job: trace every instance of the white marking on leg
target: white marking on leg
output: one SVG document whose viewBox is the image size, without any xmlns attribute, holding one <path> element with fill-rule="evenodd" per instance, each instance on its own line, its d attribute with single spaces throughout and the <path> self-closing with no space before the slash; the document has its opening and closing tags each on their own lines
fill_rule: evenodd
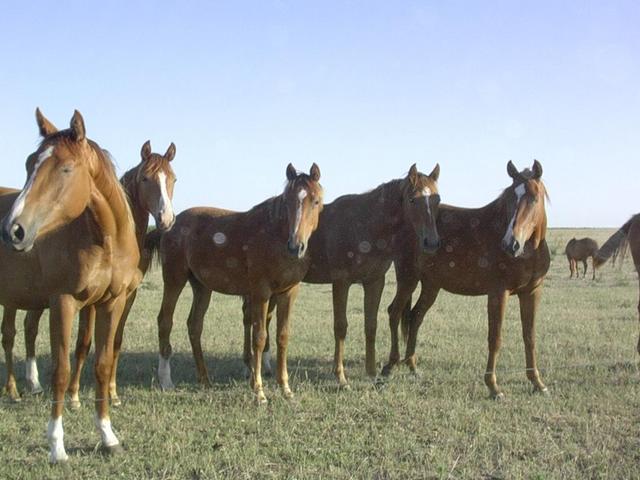
<svg viewBox="0 0 640 480">
<path fill-rule="evenodd" d="M 8 216 L 7 222 L 10 224 L 21 214 L 24 208 L 26 198 L 32 187 L 38 170 L 42 163 L 50 157 L 51 157 L 54 147 L 49 145 L 43 152 L 39 154 L 33 170 L 24 187 L 14 202 Z"/>
<path fill-rule="evenodd" d="M 522 197 L 525 193 L 525 185 L 520 183 L 514 190 L 516 197 L 516 207 L 512 218 L 510 222 L 504 237 L 503 238 L 503 243 L 511 245 L 513 238 L 513 229 L 515 222 L 518 210 L 518 205 Z"/>
<path fill-rule="evenodd" d="M 171 376 L 170 358 L 165 359 L 162 355 L 159 355 L 158 377 L 160 385 L 163 390 L 169 390 L 174 388 L 174 385 L 172 381 Z"/>
<path fill-rule="evenodd" d="M 39 393 L 43 391 L 42 387 L 39 381 L 39 374 L 36 359 L 35 357 L 31 357 L 26 359 L 25 364 L 25 377 L 32 394 Z"/>
<path fill-rule="evenodd" d="M 50 454 L 49 461 L 54 464 L 59 462 L 63 462 L 69 460 L 65 450 L 63 439 L 64 435 L 62 423 L 62 416 L 55 419 L 51 418 L 48 423 L 47 436 L 50 448 Z"/>
<path fill-rule="evenodd" d="M 95 423 L 98 430 L 101 436 L 102 445 L 106 447 L 112 447 L 119 444 L 119 441 L 115 435 L 112 430 L 111 422 L 109 418 L 100 419 L 96 413 L 95 419 Z"/>
</svg>

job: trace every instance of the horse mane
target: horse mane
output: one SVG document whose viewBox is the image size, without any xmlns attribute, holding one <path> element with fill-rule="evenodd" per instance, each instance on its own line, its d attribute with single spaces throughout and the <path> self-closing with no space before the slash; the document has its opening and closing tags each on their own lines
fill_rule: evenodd
<svg viewBox="0 0 640 480">
<path fill-rule="evenodd" d="M 282 193 L 279 195 L 271 197 L 250 209 L 249 212 L 259 211 L 267 209 L 269 216 L 269 220 L 273 223 L 283 218 L 283 211 L 284 195 L 288 189 L 293 187 L 296 183 L 303 183 L 306 189 L 310 190 L 313 195 L 317 195 L 322 194 L 323 190 L 319 183 L 313 180 L 309 175 L 303 173 L 298 175 L 296 179 L 292 180 L 286 182 Z"/>
</svg>

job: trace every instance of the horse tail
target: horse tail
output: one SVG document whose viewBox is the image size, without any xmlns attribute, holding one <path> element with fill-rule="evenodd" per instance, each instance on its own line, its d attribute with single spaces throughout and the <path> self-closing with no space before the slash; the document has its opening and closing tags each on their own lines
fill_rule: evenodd
<svg viewBox="0 0 640 480">
<path fill-rule="evenodd" d="M 411 297 L 404 306 L 401 313 L 401 321 L 400 325 L 402 338 L 406 346 L 409 334 L 409 330 L 412 322 L 411 301 Z"/>
<path fill-rule="evenodd" d="M 636 215 L 627 222 L 606 241 L 595 254 L 593 258 L 595 267 L 598 268 L 608 260 L 626 239 L 631 225 L 635 220 L 640 219 L 640 216 Z"/>
<path fill-rule="evenodd" d="M 157 228 L 147 233 L 144 240 L 143 250 L 142 255 L 147 259 L 147 263 L 151 265 L 159 263 L 159 256 L 160 244 L 162 237 L 162 232 Z"/>
</svg>

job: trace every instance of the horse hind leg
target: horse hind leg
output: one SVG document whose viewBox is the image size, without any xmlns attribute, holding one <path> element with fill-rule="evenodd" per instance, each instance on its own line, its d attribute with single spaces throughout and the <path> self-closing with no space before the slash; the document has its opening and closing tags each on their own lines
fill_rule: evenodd
<svg viewBox="0 0 640 480">
<path fill-rule="evenodd" d="M 293 394 L 289 386 L 289 379 L 287 365 L 287 352 L 290 328 L 290 320 L 292 308 L 299 291 L 299 284 L 297 284 L 286 292 L 277 296 L 277 333 L 276 337 L 277 349 L 277 360 L 276 381 L 280 386 L 283 396 L 287 399 L 293 398 Z"/>
<path fill-rule="evenodd" d="M 521 293 L 518 295 L 519 299 L 522 328 L 522 332 L 525 350 L 526 366 L 526 375 L 533 386 L 534 392 L 539 393 L 548 394 L 548 390 L 541 380 L 539 372 L 537 368 L 535 334 L 535 324 L 536 316 L 541 295 L 541 287 L 539 287 L 531 292 Z"/>
<path fill-rule="evenodd" d="M 25 316 L 24 321 L 24 331 L 26 351 L 25 370 L 26 387 L 32 395 L 39 394 L 44 392 L 39 380 L 39 374 L 36 359 L 36 348 L 35 346 L 38 333 L 40 320 L 44 310 L 29 310 Z"/>
<path fill-rule="evenodd" d="M 377 375 L 375 342 L 376 338 L 377 324 L 377 319 L 381 298 L 385 283 L 385 277 L 382 276 L 369 283 L 364 284 L 364 315 L 365 321 L 364 325 L 366 346 L 365 361 L 366 372 L 369 377 L 374 379 Z"/>
<path fill-rule="evenodd" d="M 4 309 L 1 329 L 2 333 L 2 345 L 4 350 L 6 363 L 7 377 L 4 388 L 11 401 L 16 402 L 20 401 L 20 396 L 18 392 L 14 371 L 13 350 L 16 331 L 15 325 L 16 309 L 5 307 Z"/>
<path fill-rule="evenodd" d="M 118 325 L 114 341 L 114 349 L 113 366 L 110 378 L 109 387 L 109 394 L 111 406 L 116 407 L 121 406 L 122 403 L 117 393 L 117 374 L 119 358 L 122 347 L 124 328 L 133 304 L 137 295 L 137 289 L 131 292 L 127 298 L 121 318 Z"/>
<path fill-rule="evenodd" d="M 165 273 L 165 266 L 163 266 L 163 275 L 164 279 L 163 296 L 160 310 L 157 319 L 158 327 L 159 349 L 158 379 L 160 386 L 163 391 L 175 389 L 171 376 L 170 359 L 172 352 L 172 347 L 170 341 L 170 337 L 173 324 L 173 317 L 177 301 L 187 281 L 186 273 L 182 278 L 175 280 Z"/>
<path fill-rule="evenodd" d="M 71 379 L 68 390 L 70 398 L 69 408 L 75 410 L 79 409 L 81 405 L 79 394 L 81 373 L 89 351 L 91 346 L 95 323 L 95 308 L 92 304 L 81 309 L 79 319 L 78 333 L 75 351 L 75 363 L 72 370 Z"/>
<path fill-rule="evenodd" d="M 193 292 L 193 299 L 191 308 L 187 322 L 189 337 L 192 349 L 192 353 L 195 361 L 198 381 L 203 387 L 210 387 L 211 383 L 204 358 L 201 341 L 202 334 L 203 330 L 204 318 L 209 306 L 212 294 L 212 291 L 195 279 L 190 280 Z"/>
<path fill-rule="evenodd" d="M 583 267 L 583 280 L 586 276 L 588 264 L 587 263 L 587 259 L 583 259 L 582 261 Z"/>
<path fill-rule="evenodd" d="M 487 365 L 484 376 L 484 380 L 486 385 L 489 389 L 491 397 L 497 400 L 504 398 L 504 395 L 498 386 L 495 371 L 498 356 L 501 345 L 501 328 L 508 296 L 506 291 L 499 291 L 488 295 L 488 356 Z"/>
<path fill-rule="evenodd" d="M 335 346 L 334 355 L 334 373 L 340 387 L 347 387 L 348 383 L 344 369 L 344 346 L 348 328 L 347 309 L 348 296 L 350 284 L 343 282 L 333 283 L 332 290 L 334 325 L 334 342 Z"/>
<path fill-rule="evenodd" d="M 439 293 L 439 288 L 432 288 L 422 283 L 421 293 L 416 303 L 411 312 L 411 323 L 409 324 L 407 340 L 405 360 L 411 371 L 417 374 L 417 357 L 415 352 L 416 348 L 417 338 L 418 331 L 426 314 L 433 305 Z"/>
</svg>

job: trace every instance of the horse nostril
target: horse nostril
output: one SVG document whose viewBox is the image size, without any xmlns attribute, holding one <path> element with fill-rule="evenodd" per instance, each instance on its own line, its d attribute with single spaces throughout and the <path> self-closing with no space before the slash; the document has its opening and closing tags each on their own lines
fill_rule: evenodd
<svg viewBox="0 0 640 480">
<path fill-rule="evenodd" d="M 11 237 L 13 242 L 15 243 L 19 243 L 23 241 L 25 237 L 25 232 L 23 228 L 20 224 L 14 224 L 11 228 Z"/>
<path fill-rule="evenodd" d="M 518 241 L 516 239 L 513 244 L 513 252 L 517 252 L 520 248 L 520 245 Z"/>
</svg>

